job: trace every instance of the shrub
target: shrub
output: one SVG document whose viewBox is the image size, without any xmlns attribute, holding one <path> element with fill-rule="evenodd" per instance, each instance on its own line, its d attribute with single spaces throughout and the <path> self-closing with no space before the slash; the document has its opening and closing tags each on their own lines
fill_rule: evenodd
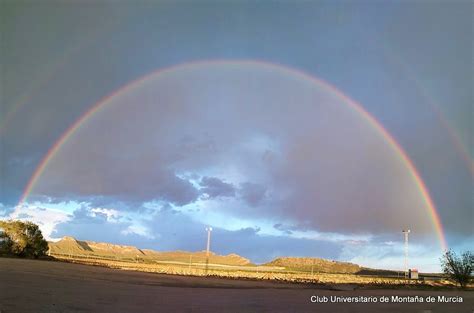
<svg viewBox="0 0 474 313">
<path fill-rule="evenodd" d="M 43 237 L 41 231 L 37 225 L 31 222 L 12 221 L 0 221 L 0 254 L 14 255 L 24 257 L 32 257 L 36 258 L 45 255 L 48 249 L 48 243 Z"/>
<path fill-rule="evenodd" d="M 472 252 L 468 251 L 462 253 L 461 257 L 457 256 L 455 252 L 451 251 L 447 251 L 441 259 L 442 269 L 445 274 L 452 280 L 456 282 L 463 288 L 468 284 L 471 279 L 472 274 L 474 269 L 474 256 Z"/>
</svg>

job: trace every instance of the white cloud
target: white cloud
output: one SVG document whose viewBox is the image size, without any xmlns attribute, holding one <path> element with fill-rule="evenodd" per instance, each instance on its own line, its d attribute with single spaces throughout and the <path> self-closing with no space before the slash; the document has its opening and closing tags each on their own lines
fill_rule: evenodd
<svg viewBox="0 0 474 313">
<path fill-rule="evenodd" d="M 58 238 L 50 237 L 55 229 L 56 225 L 70 220 L 70 216 L 68 213 L 58 209 L 49 208 L 46 206 L 39 206 L 35 205 L 23 204 L 23 205 L 15 207 L 14 211 L 7 217 L 14 219 L 25 221 L 30 221 L 38 224 L 43 235 L 47 240 L 57 240 Z"/>
<path fill-rule="evenodd" d="M 98 215 L 105 215 L 108 222 L 118 222 L 121 216 L 118 211 L 114 209 L 102 208 L 93 208 L 90 210 L 92 218 L 93 217 L 95 217 Z"/>
<path fill-rule="evenodd" d="M 125 229 L 121 231 L 121 234 L 126 235 L 134 234 L 151 239 L 155 239 L 160 237 L 160 235 L 158 234 L 152 234 L 149 229 L 142 225 L 136 223 L 129 226 Z"/>
</svg>

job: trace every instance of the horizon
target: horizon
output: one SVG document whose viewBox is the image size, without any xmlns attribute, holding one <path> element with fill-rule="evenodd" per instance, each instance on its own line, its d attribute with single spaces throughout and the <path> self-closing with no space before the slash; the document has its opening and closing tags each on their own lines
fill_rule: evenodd
<svg viewBox="0 0 474 313">
<path fill-rule="evenodd" d="M 342 263 L 346 263 L 358 265 L 362 268 L 369 268 L 369 267 L 364 267 L 359 264 L 346 261 L 342 260 L 336 260 L 328 258 L 321 258 L 316 256 L 312 257 L 301 256 L 293 255 L 283 255 L 274 257 L 263 262 L 253 262 L 253 260 L 244 255 L 242 255 L 235 253 L 220 254 L 217 252 L 211 249 L 208 251 L 212 254 L 220 256 L 226 256 L 235 255 L 250 261 L 250 263 L 258 266 L 267 264 L 278 259 L 285 258 L 296 258 L 313 259 L 317 259 L 337 262 Z M 65 238 L 71 238 L 77 241 L 98 243 L 103 244 L 111 244 L 116 246 L 127 247 L 132 247 L 136 248 L 140 250 L 149 250 L 160 253 L 173 252 L 198 253 L 205 253 L 207 249 L 197 250 L 170 250 L 148 249 L 142 248 L 138 246 L 128 245 L 123 245 L 119 243 L 109 242 L 101 242 L 78 238 L 66 235 L 60 238 L 56 238 L 53 240 L 47 240 L 50 242 L 57 243 L 62 240 L 68 240 Z M 402 270 L 387 268 L 370 267 L 369 269 L 378 270 L 396 271 L 401 272 Z M 419 272 L 424 274 L 437 273 L 442 273 L 441 271 L 439 272 Z"/>
</svg>

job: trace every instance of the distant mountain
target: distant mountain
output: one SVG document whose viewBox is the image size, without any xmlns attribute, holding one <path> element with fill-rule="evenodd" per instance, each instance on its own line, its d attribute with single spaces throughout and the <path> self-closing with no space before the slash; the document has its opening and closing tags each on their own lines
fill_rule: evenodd
<svg viewBox="0 0 474 313">
<path fill-rule="evenodd" d="M 49 251 L 51 255 L 57 255 L 81 257 L 93 257 L 124 260 L 140 260 L 154 262 L 156 261 L 161 262 L 186 263 L 192 262 L 195 263 L 206 263 L 206 251 L 195 252 L 181 251 L 170 251 L 164 252 L 147 249 L 140 249 L 134 246 L 118 245 L 114 244 L 90 241 L 81 241 L 67 235 L 57 242 L 49 242 Z M 214 264 L 231 265 L 236 265 L 240 266 L 251 265 L 251 261 L 236 254 L 231 254 L 223 256 L 210 252 L 209 262 Z"/>
<path fill-rule="evenodd" d="M 307 271 L 309 272 L 313 270 L 314 272 L 335 273 L 356 273 L 362 270 L 360 266 L 352 263 L 335 261 L 317 258 L 286 257 L 281 257 L 263 265 L 267 266 L 275 266 L 284 267 L 288 270 L 303 271 Z"/>
</svg>

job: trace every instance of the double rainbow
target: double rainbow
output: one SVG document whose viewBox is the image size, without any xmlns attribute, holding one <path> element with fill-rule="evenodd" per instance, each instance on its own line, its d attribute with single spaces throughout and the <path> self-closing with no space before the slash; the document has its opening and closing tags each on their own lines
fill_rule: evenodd
<svg viewBox="0 0 474 313">
<path fill-rule="evenodd" d="M 246 60 L 233 61 L 225 60 L 212 60 L 208 61 L 200 61 L 181 64 L 157 70 L 136 80 L 113 92 L 94 105 L 70 126 L 51 147 L 35 170 L 27 184 L 17 205 L 22 206 L 28 199 L 39 179 L 51 161 L 61 148 L 68 140 L 89 118 L 98 113 L 111 103 L 113 99 L 139 86 L 148 79 L 155 76 L 169 74 L 177 70 L 214 65 L 228 65 L 237 66 L 241 65 L 266 67 L 269 70 L 276 70 L 283 71 L 294 76 L 310 82 L 333 93 L 346 103 L 351 109 L 356 111 L 366 122 L 385 139 L 393 151 L 407 168 L 411 176 L 414 181 L 421 196 L 426 205 L 427 211 L 436 232 L 440 245 L 443 250 L 447 250 L 447 245 L 441 221 L 438 212 L 425 184 L 411 159 L 390 133 L 368 112 L 361 105 L 344 94 L 333 86 L 326 82 L 301 71 L 283 66 L 262 61 Z"/>
</svg>

